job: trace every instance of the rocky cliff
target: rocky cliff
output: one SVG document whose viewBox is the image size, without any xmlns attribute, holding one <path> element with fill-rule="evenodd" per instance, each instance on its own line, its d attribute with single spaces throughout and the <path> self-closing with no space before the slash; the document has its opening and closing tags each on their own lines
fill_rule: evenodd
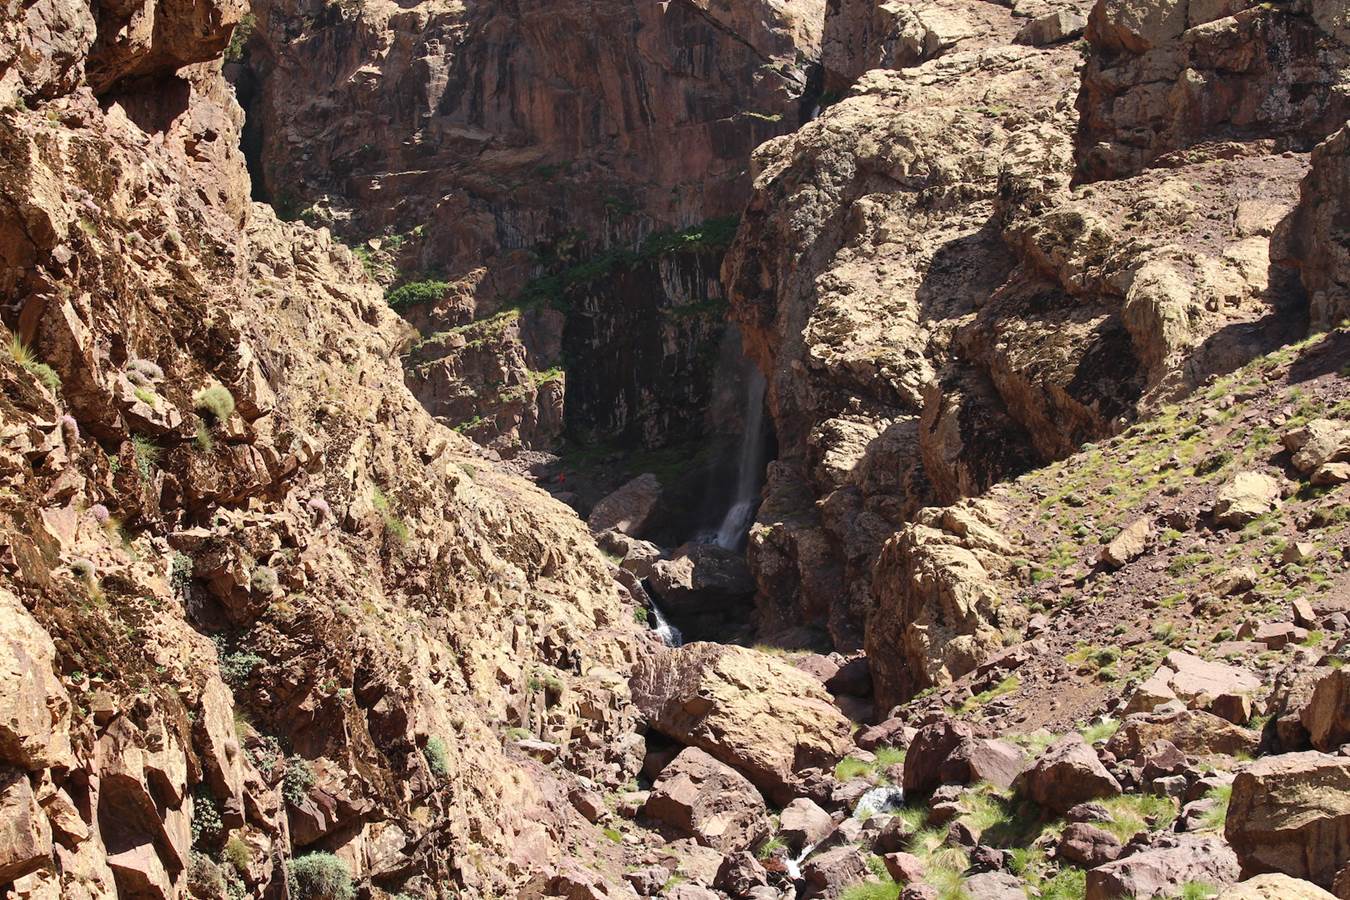
<svg viewBox="0 0 1350 900">
<path fill-rule="evenodd" d="M 237 78 L 249 109 L 250 151 L 259 195 L 310 221 L 328 223 L 366 254 L 382 278 L 428 287 L 406 313 L 427 338 L 540 303 L 564 312 L 569 346 L 561 355 L 500 331 L 486 348 L 441 340 L 422 344 L 410 368 L 411 385 L 432 412 L 511 456 L 521 448 L 557 449 L 565 433 L 575 441 L 597 434 L 616 445 L 657 447 L 690 442 L 703 433 L 687 421 L 711 405 L 711 369 L 698 363 L 716 353 L 722 334 L 717 270 L 724 239 L 704 243 L 715 259 L 677 252 L 670 235 L 698 238 L 718 221 L 738 214 L 749 190 L 749 152 L 764 139 L 796 128 L 816 92 L 822 1 L 725 3 L 588 0 L 580 3 L 254 4 L 255 26 Z M 626 361 L 622 380 L 582 362 L 599 357 Z M 575 310 L 559 287 L 585 284 Z M 688 318 L 691 307 L 698 321 L 671 328 L 666 317 Z M 631 317 L 633 307 L 660 314 Z"/>
<path fill-rule="evenodd" d="M 961 38 L 919 43 L 926 51 L 882 54 L 897 70 L 871 70 L 814 122 L 757 150 L 755 191 L 723 273 L 750 354 L 770 376 L 770 402 L 781 446 L 750 548 L 764 624 L 774 630 L 806 620 L 823 623 L 838 646 L 856 646 L 872 600 L 872 570 L 881 544 L 923 504 L 968 496 L 1119 430 L 1165 401 L 1301 333 L 1309 305 L 1288 232 L 1311 148 L 1343 120 L 1346 47 L 1335 13 L 1314 6 L 1277 9 L 1106 2 L 1027 17 L 1029 10 L 939 4 L 912 15 Z M 1336 288 L 1320 288 L 1314 320 L 1325 327 Z M 840 44 L 873 66 L 875 40 Z M 1308 211 L 1302 230 L 1325 228 L 1325 211 Z M 1075 27 L 1084 27 L 1086 61 L 1071 43 Z M 904 34 L 910 16 L 882 7 Z M 848 19 L 825 33 L 856 32 Z M 842 3 L 835 18 L 858 12 Z"/>
<path fill-rule="evenodd" d="M 5 13 L 4 108 L 0 118 L 6 353 L 4 357 L 0 736 L 5 830 L 0 878 L 22 897 L 286 896 L 286 882 L 329 863 L 390 893 L 500 895 L 604 838 L 565 800 L 577 777 L 621 786 L 643 761 L 623 676 L 644 639 L 589 537 L 570 511 L 480 459 L 471 442 L 434 423 L 404 387 L 396 351 L 408 331 L 350 252 L 324 232 L 279 222 L 268 208 L 251 204 L 238 138 L 242 117 L 218 61 L 240 8 L 166 3 L 128 8 L 124 16 L 58 1 Z"/>
</svg>

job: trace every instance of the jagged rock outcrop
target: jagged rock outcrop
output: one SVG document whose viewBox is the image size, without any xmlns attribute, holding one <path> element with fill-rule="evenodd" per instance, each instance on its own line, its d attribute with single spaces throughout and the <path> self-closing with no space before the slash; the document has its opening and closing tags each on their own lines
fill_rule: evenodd
<svg viewBox="0 0 1350 900">
<path fill-rule="evenodd" d="M 787 805 L 808 769 L 831 768 L 850 748 L 851 726 L 816 679 L 802 671 L 758 651 L 727 645 L 697 643 L 644 655 L 635 668 L 632 680 L 633 699 L 652 727 L 683 744 L 700 748 L 745 775 L 776 805 Z"/>
<path fill-rule="evenodd" d="M 352 878 L 385 891 L 502 893 L 551 874 L 577 840 L 616 854 L 566 798 L 579 777 L 617 788 L 639 769 L 643 753 L 624 673 L 645 642 L 584 527 L 569 510 L 479 458 L 470 442 L 435 424 L 406 389 L 394 355 L 407 333 L 353 254 L 324 232 L 278 221 L 268 208 L 253 205 L 238 143 L 241 115 L 216 59 L 240 10 L 225 5 L 129 7 L 125 18 L 64 0 L 0 14 L 6 55 L 0 58 L 0 263 L 8 353 L 0 361 L 0 561 L 6 584 L 0 595 L 0 762 L 4 807 L 26 823 L 0 865 L 23 897 L 183 897 L 187 886 L 260 896 L 282 890 L 288 859 L 312 851 L 332 851 Z M 554 748 L 551 765 L 534 760 L 512 728 Z"/>
<path fill-rule="evenodd" d="M 1206 5 L 1208 22 L 1186 24 L 1186 4 L 1103 1 L 1094 5 L 1084 85 L 1074 74 L 1074 52 L 1054 44 L 1032 51 L 1016 42 L 1025 24 L 1014 13 L 981 7 L 968 37 L 926 55 L 889 58 L 900 70 L 861 74 L 845 97 L 791 137 L 773 139 L 756 153 L 756 191 L 723 271 L 748 352 L 769 375 L 769 400 L 781 449 L 751 543 L 761 618 L 771 632 L 803 618 L 826 625 L 839 646 L 854 646 L 871 607 L 872 569 L 882 545 L 925 504 L 955 500 L 1119 430 L 1141 413 L 1300 334 L 1306 296 L 1289 266 L 1288 219 L 1311 148 L 1338 114 L 1345 61 L 1337 32 L 1323 13 Z M 1188 116 L 1148 93 L 1154 57 L 1190 65 L 1205 81 L 1186 88 L 1205 98 L 1232 96 L 1267 118 L 1257 129 L 1225 129 L 1226 102 Z M 861 14 L 901 15 L 887 5 L 840 4 L 838 34 L 857 37 L 825 46 L 875 65 L 878 28 Z M 1094 163 L 1106 145 L 1125 160 L 1145 126 L 1149 104 L 1163 106 L 1158 120 L 1201 129 L 1189 137 L 1162 134 L 1170 149 L 1112 164 Z M 1151 49 L 1121 45 L 1120 30 L 1164 20 L 1183 23 Z M 904 9 L 904 16 L 940 18 L 954 10 L 937 2 Z M 1087 14 L 1087 5 L 1024 14 Z M 1251 73 L 1222 74 L 1240 61 Z M 1074 186 L 1091 168 L 1094 184 Z"/>
<path fill-rule="evenodd" d="M 1344 205 L 1350 189 L 1350 128 L 1342 127 L 1313 150 L 1311 168 L 1301 187 L 1301 198 L 1292 223 L 1292 245 L 1303 282 L 1309 294 L 1310 314 L 1314 327 L 1333 327 L 1350 316 L 1350 237 L 1344 224 Z"/>
</svg>

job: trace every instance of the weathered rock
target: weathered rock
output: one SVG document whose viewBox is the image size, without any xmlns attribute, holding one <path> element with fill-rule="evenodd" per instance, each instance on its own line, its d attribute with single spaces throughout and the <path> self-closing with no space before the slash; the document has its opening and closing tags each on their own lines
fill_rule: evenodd
<svg viewBox="0 0 1350 900">
<path fill-rule="evenodd" d="M 867 879 L 870 873 L 864 858 L 857 848 L 845 846 L 832 849 L 812 856 L 802 867 L 802 874 L 806 888 L 804 897 L 825 900 L 837 900 L 846 888 Z"/>
<path fill-rule="evenodd" d="M 1121 568 L 1143 553 L 1153 532 L 1153 521 L 1148 518 L 1139 518 L 1127 526 L 1102 549 L 1099 560 L 1102 564 L 1111 568 Z"/>
<path fill-rule="evenodd" d="M 1120 857 L 1122 850 L 1122 844 L 1113 834 L 1086 822 L 1073 822 L 1064 829 L 1056 850 L 1059 857 L 1086 868 L 1093 868 Z"/>
<path fill-rule="evenodd" d="M 1039 46 L 1046 46 L 1077 37 L 1082 34 L 1087 22 L 1086 17 L 1071 9 L 1059 9 L 1033 19 L 1023 26 L 1015 38 L 1015 42 Z"/>
<path fill-rule="evenodd" d="M 1341 226 L 1350 178 L 1350 128 L 1342 127 L 1313 150 L 1311 168 L 1302 186 L 1300 202 L 1293 217 L 1291 234 L 1302 281 L 1309 294 L 1312 323 L 1315 328 L 1329 328 L 1350 315 L 1350 258 Z"/>
<path fill-rule="evenodd" d="M 700 747 L 743 773 L 777 803 L 790 803 L 801 773 L 814 767 L 831 768 L 849 749 L 851 726 L 830 701 L 828 694 L 816 679 L 772 657 L 743 648 L 712 644 L 692 644 L 676 649 L 660 648 L 639 662 L 631 681 L 633 699 L 655 728 L 678 741 Z"/>
<path fill-rule="evenodd" d="M 1280 872 L 1330 889 L 1344 860 L 1350 857 L 1350 758 L 1308 751 L 1265 757 L 1239 771 L 1234 781 L 1224 834 L 1238 855 L 1245 873 Z"/>
<path fill-rule="evenodd" d="M 1146 746 L 1156 740 L 1167 740 L 1187 755 L 1222 755 L 1235 756 L 1255 753 L 1259 740 L 1257 733 L 1234 725 L 1208 712 L 1193 710 L 1166 713 L 1129 715 L 1108 742 L 1106 749 L 1120 759 L 1136 759 Z"/>
<path fill-rule="evenodd" d="M 1317 681 L 1307 705 L 1299 713 L 1300 720 L 1307 732 L 1313 747 L 1326 752 L 1333 752 L 1342 745 L 1350 742 L 1350 673 L 1342 669 L 1333 669 L 1325 674 Z"/>
<path fill-rule="evenodd" d="M 1139 898 L 1172 897 L 1188 882 L 1202 882 L 1215 886 L 1222 886 L 1236 881 L 1239 876 L 1238 860 L 1232 850 L 1219 838 L 1180 835 L 1172 838 L 1164 838 L 1149 848 L 1090 870 L 1087 876 L 1086 900 L 1107 900 L 1127 896 Z"/>
<path fill-rule="evenodd" d="M 756 888 L 766 887 L 768 883 L 768 872 L 753 855 L 744 851 L 727 855 L 718 871 L 714 885 L 734 897 L 749 897 Z"/>
<path fill-rule="evenodd" d="M 922 880 L 926 870 L 925 866 L 922 860 L 912 854 L 904 852 L 892 852 L 884 854 L 882 858 L 888 874 L 898 883 L 904 885 Z"/>
<path fill-rule="evenodd" d="M 926 796 L 943 784 L 964 785 L 983 780 L 1004 787 L 1011 785 L 1025 766 L 1025 758 L 1017 748 L 1003 741 L 976 738 L 970 726 L 957 720 L 944 719 L 919 729 L 906 754 L 903 775 L 903 784 L 906 795 L 913 797 Z"/>
<path fill-rule="evenodd" d="M 881 747 L 889 747 L 906 748 L 916 733 L 915 729 L 900 718 L 892 718 L 873 726 L 861 729 L 855 737 L 855 741 L 859 747 L 865 750 L 874 751 Z"/>
<path fill-rule="evenodd" d="M 598 534 L 612 529 L 637 538 L 643 533 L 661 497 L 662 485 L 655 475 L 646 473 L 631 480 L 596 504 L 587 520 L 587 524 L 593 533 Z"/>
<path fill-rule="evenodd" d="M 47 818 L 36 802 L 27 775 L 22 771 L 11 768 L 0 769 L 0 883 L 12 881 L 51 863 L 52 854 L 52 832 Z"/>
<path fill-rule="evenodd" d="M 649 580 L 653 591 L 660 597 L 664 609 L 690 634 L 715 634 L 728 625 L 742 620 L 749 610 L 754 591 L 754 584 L 743 555 L 711 544 L 689 544 L 673 552 L 670 557 L 654 562 Z"/>
<path fill-rule="evenodd" d="M 1271 511 L 1279 504 L 1281 494 L 1279 482 L 1268 474 L 1256 471 L 1244 471 L 1236 474 L 1220 488 L 1215 504 L 1213 513 L 1216 524 L 1229 528 L 1238 528 Z"/>
<path fill-rule="evenodd" d="M 53 672 L 53 662 L 56 652 L 50 637 L 10 591 L 0 586 L 0 762 L 35 770 L 66 763 L 70 759 L 69 722 L 71 705 L 67 692 Z"/>
<path fill-rule="evenodd" d="M 1121 793 L 1121 785 L 1104 767 L 1091 747 L 1078 734 L 1071 734 L 1054 743 L 1017 778 L 1012 787 L 1016 793 L 1055 811 L 1064 812 L 1078 804 L 1097 799 L 1115 796 Z"/>
<path fill-rule="evenodd" d="M 1271 873 L 1256 876 L 1227 888 L 1218 895 L 1218 900 L 1334 900 L 1334 895 L 1309 882 L 1278 873 Z"/>
<path fill-rule="evenodd" d="M 726 852 L 741 850 L 754 845 L 769 834 L 769 826 L 763 800 L 750 782 L 737 772 L 696 747 L 690 747 L 681 752 L 662 772 L 642 810 L 644 816 L 669 829 L 678 836 L 693 838 L 701 844 Z"/>
<path fill-rule="evenodd" d="M 984 872 L 972 875 L 964 881 L 964 890 L 974 900 L 1025 900 L 1026 892 L 1023 882 L 1016 876 L 1006 872 Z"/>
<path fill-rule="evenodd" d="M 779 834 L 793 853 L 797 854 L 806 846 L 819 844 L 835 827 L 830 815 L 809 799 L 803 797 L 794 800 L 782 809 L 779 824 Z"/>
</svg>

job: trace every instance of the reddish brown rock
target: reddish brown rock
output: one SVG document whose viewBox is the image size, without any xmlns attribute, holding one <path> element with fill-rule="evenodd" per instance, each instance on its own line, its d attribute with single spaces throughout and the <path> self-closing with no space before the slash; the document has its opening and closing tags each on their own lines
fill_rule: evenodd
<svg viewBox="0 0 1350 900">
<path fill-rule="evenodd" d="M 1103 766 L 1094 750 L 1078 735 L 1072 733 L 1053 744 L 1019 776 L 1012 786 L 1016 793 L 1055 811 L 1064 812 L 1077 804 L 1101 798 L 1116 796 L 1121 793 L 1121 785 Z"/>
<path fill-rule="evenodd" d="M 764 803 L 752 784 L 741 775 L 701 750 L 691 747 L 683 751 L 663 770 L 642 810 L 644 816 L 671 830 L 677 836 L 693 838 L 703 845 L 728 852 L 752 847 L 768 835 L 769 829 Z"/>
<path fill-rule="evenodd" d="M 1006 742 L 975 737 L 970 726 L 957 720 L 945 719 L 920 729 L 907 751 L 903 774 L 903 785 L 907 796 L 919 797 L 930 794 L 939 786 L 945 784 L 964 785 L 984 780 L 1005 788 L 1011 785 L 1025 766 L 1026 761 L 1020 750 Z"/>
<path fill-rule="evenodd" d="M 1187 883 L 1200 882 L 1219 887 L 1235 882 L 1239 876 L 1238 860 L 1232 850 L 1219 838 L 1181 835 L 1173 837 L 1164 837 L 1151 847 L 1088 871 L 1086 895 L 1087 900 L 1107 900 L 1127 896 L 1143 898 L 1174 896 Z"/>
<path fill-rule="evenodd" d="M 1056 852 L 1059 857 L 1086 868 L 1092 868 L 1114 860 L 1122 854 L 1122 844 L 1113 834 L 1093 825 L 1083 822 L 1074 822 L 1067 826 L 1061 836 Z"/>
<path fill-rule="evenodd" d="M 12 881 L 49 864 L 52 858 L 52 832 L 47 818 L 35 800 L 27 775 L 18 769 L 0 769 L 0 883 Z"/>
<path fill-rule="evenodd" d="M 1262 758 L 1238 772 L 1234 782 L 1224 834 L 1238 855 L 1245 873 L 1277 872 L 1311 881 L 1325 888 L 1331 888 L 1344 859 L 1350 858 L 1350 758 L 1308 751 Z"/>
<path fill-rule="evenodd" d="M 802 874 L 806 888 L 805 896 L 822 900 L 837 900 L 847 888 L 869 878 L 870 872 L 864 858 L 858 848 L 846 846 L 829 850 L 812 856 L 802 867 Z"/>
<path fill-rule="evenodd" d="M 1333 752 L 1342 745 L 1350 742 L 1350 673 L 1342 669 L 1333 669 L 1325 674 L 1317 681 L 1310 698 L 1299 714 L 1300 720 L 1307 732 L 1313 747 L 1326 752 Z"/>
<path fill-rule="evenodd" d="M 1147 744 L 1157 740 L 1167 740 L 1187 755 L 1254 755 L 1259 741 L 1258 733 L 1237 726 L 1208 712 L 1192 710 L 1156 714 L 1138 714 L 1128 716 L 1106 745 L 1106 749 L 1120 759 L 1136 759 Z"/>
</svg>

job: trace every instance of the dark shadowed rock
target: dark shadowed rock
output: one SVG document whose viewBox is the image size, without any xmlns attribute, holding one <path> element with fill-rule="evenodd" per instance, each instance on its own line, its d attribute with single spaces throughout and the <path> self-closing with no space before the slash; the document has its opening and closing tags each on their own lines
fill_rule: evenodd
<svg viewBox="0 0 1350 900">
<path fill-rule="evenodd" d="M 945 718 L 919 730 L 907 751 L 904 767 L 903 784 L 906 795 L 915 797 L 926 795 L 942 784 L 970 784 L 983 779 L 1004 788 L 1011 785 L 1025 765 L 1025 759 L 1020 750 L 1004 741 L 976 738 L 971 726 L 959 721 Z"/>
</svg>

